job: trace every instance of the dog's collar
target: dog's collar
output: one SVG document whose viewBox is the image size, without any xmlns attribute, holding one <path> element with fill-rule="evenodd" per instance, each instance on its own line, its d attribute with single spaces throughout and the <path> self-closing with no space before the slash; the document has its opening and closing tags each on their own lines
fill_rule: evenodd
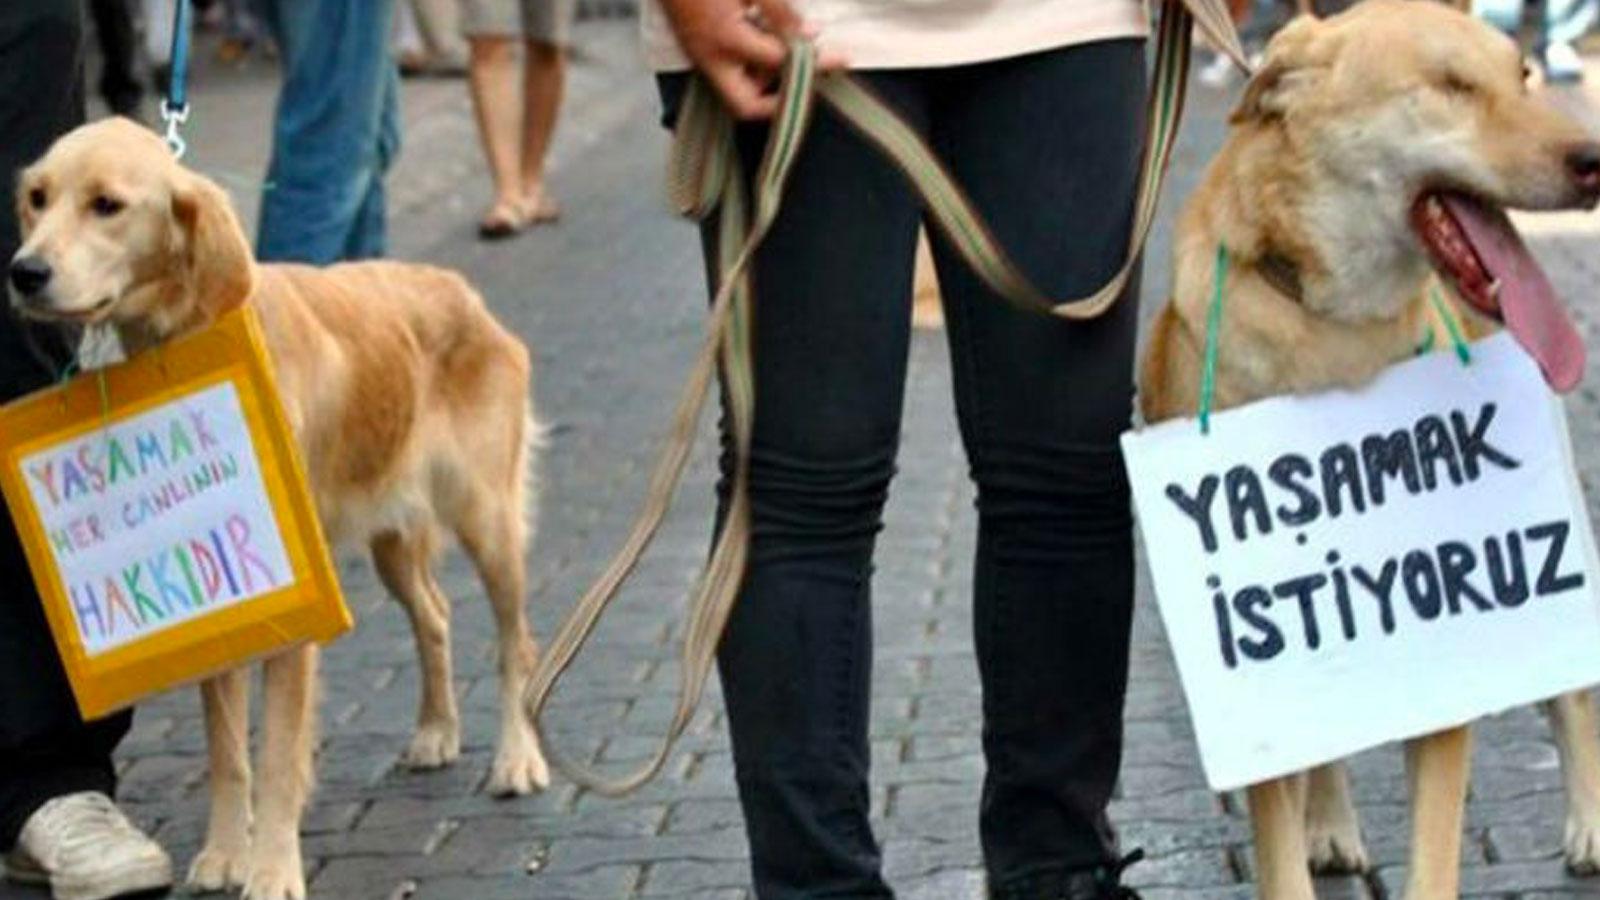
<svg viewBox="0 0 1600 900">
<path fill-rule="evenodd" d="M 1298 303 L 1304 302 L 1304 293 L 1299 268 L 1295 263 L 1283 255 L 1270 251 L 1257 259 L 1255 263 L 1255 270 L 1267 283 L 1281 294 Z"/>
</svg>

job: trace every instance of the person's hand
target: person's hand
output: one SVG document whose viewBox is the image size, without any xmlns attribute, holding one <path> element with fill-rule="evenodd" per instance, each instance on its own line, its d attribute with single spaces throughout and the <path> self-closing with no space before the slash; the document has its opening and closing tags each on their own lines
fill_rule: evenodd
<svg viewBox="0 0 1600 900">
<path fill-rule="evenodd" d="M 702 72 L 736 117 L 743 119 L 769 118 L 776 110 L 776 96 L 770 91 L 787 54 L 787 39 L 797 36 L 812 38 L 816 34 L 786 0 L 754 0 L 747 4 L 741 0 L 662 0 L 681 48 L 695 66 Z M 819 62 L 824 69 L 842 68 L 845 64 L 843 57 L 823 51 Z"/>
</svg>

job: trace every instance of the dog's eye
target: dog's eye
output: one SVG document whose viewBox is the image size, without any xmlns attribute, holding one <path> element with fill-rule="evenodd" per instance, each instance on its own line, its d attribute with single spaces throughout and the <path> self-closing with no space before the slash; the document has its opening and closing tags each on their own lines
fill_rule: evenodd
<svg viewBox="0 0 1600 900">
<path fill-rule="evenodd" d="M 94 214 L 101 217 L 107 217 L 114 216 L 124 208 L 124 204 L 120 201 L 105 195 L 98 195 L 91 201 L 90 208 Z"/>
<path fill-rule="evenodd" d="M 1474 83 L 1470 82 L 1458 74 L 1451 73 L 1444 76 L 1442 83 L 1443 89 L 1448 93 L 1465 96 L 1469 96 L 1477 93 L 1477 87 Z"/>
<path fill-rule="evenodd" d="M 29 191 L 28 196 L 28 201 L 31 208 L 37 211 L 43 209 L 47 202 L 47 195 L 44 189 L 36 187 Z"/>
</svg>

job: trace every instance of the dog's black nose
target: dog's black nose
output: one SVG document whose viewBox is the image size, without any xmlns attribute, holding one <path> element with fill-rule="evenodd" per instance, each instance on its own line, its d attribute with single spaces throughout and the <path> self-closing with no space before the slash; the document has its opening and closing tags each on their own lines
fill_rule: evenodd
<svg viewBox="0 0 1600 900">
<path fill-rule="evenodd" d="M 1575 145 L 1569 149 L 1566 156 L 1566 164 L 1569 172 L 1575 183 L 1581 188 L 1590 192 L 1600 192 L 1600 143 L 1586 142 Z"/>
<path fill-rule="evenodd" d="M 24 256 L 14 259 L 9 269 L 10 282 L 17 292 L 25 296 L 34 295 L 48 283 L 52 276 L 52 269 L 46 261 L 36 256 Z"/>
</svg>

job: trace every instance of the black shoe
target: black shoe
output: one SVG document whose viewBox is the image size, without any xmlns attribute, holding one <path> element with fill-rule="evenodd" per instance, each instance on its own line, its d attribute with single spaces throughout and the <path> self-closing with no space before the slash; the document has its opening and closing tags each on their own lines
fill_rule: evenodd
<svg viewBox="0 0 1600 900">
<path fill-rule="evenodd" d="M 1140 895 L 1134 889 L 1121 884 L 1121 876 L 1126 869 L 1144 858 L 1144 850 L 1136 848 L 1114 863 L 1088 869 L 1066 870 L 1038 873 L 1015 880 L 1003 886 L 990 888 L 990 900 L 1140 900 Z"/>
<path fill-rule="evenodd" d="M 1098 900 L 1141 900 L 1141 895 L 1134 889 L 1121 884 L 1122 873 L 1128 868 L 1144 859 L 1146 854 L 1142 848 L 1135 848 L 1113 864 L 1094 870 L 1094 888 L 1086 893 L 1071 893 L 1066 896 L 1072 900 L 1080 898 Z"/>
</svg>

